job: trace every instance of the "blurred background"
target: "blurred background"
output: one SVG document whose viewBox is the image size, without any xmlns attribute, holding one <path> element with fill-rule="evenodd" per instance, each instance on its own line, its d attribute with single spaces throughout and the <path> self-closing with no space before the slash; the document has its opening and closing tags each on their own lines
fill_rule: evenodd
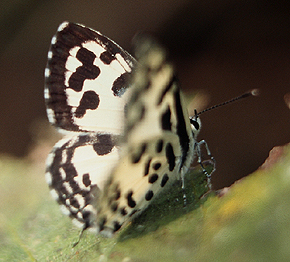
<svg viewBox="0 0 290 262">
<path fill-rule="evenodd" d="M 25 157 L 35 146 L 39 137 L 45 139 L 49 136 L 51 130 L 47 122 L 43 94 L 43 74 L 50 41 L 60 23 L 66 20 L 83 24 L 101 32 L 112 39 L 130 52 L 131 40 L 138 31 L 147 31 L 153 33 L 162 40 L 168 48 L 175 65 L 184 92 L 197 92 L 208 101 L 207 107 L 222 102 L 253 88 L 259 88 L 261 92 L 260 97 L 248 98 L 237 103 L 203 114 L 201 118 L 203 126 L 199 138 L 206 140 L 217 162 L 217 169 L 212 180 L 215 189 L 230 185 L 236 180 L 256 170 L 264 162 L 273 146 L 287 144 L 290 139 L 290 112 L 284 103 L 283 96 L 290 91 L 290 2 L 286 0 L 205 0 L 201 1 L 185 0 L 171 0 L 103 1 L 68 1 L 60 0 L 40 1 L 2 0 L 0 4 L 0 42 L 0 83 L 1 87 L 0 106 L 0 153 L 7 154 L 17 157 Z M 44 162 L 50 147 L 37 150 L 38 160 Z"/>
</svg>

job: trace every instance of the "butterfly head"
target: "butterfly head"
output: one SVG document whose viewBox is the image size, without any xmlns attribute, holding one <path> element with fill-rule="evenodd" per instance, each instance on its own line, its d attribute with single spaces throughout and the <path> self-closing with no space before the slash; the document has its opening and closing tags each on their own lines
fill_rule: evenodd
<svg viewBox="0 0 290 262">
<path fill-rule="evenodd" d="M 195 138 L 197 136 L 200 130 L 201 126 L 201 122 L 198 114 L 196 110 L 195 111 L 195 115 L 191 117 L 190 116 L 190 121 L 192 132 Z"/>
</svg>

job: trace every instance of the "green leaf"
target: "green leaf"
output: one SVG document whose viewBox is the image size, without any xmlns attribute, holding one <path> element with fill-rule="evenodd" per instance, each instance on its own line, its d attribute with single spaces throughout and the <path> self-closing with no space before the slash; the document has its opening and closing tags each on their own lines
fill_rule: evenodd
<svg viewBox="0 0 290 262">
<path fill-rule="evenodd" d="M 183 193 L 179 183 L 173 185 L 168 191 L 163 193 L 151 206 L 113 238 L 107 239 L 85 231 L 78 245 L 72 246 L 77 241 L 81 231 L 73 226 L 70 219 L 61 214 L 57 203 L 52 200 L 45 182 L 43 169 L 35 168 L 25 161 L 8 158 L 1 158 L 0 163 L 1 170 L 0 183 L 1 187 L 0 244 L 0 261 L 181 261 L 290 261 L 290 154 L 288 148 L 280 161 L 271 168 L 257 171 L 232 186 L 227 194 L 221 197 L 210 194 L 206 197 L 198 198 L 207 190 L 205 177 L 199 168 L 187 174 L 186 188 L 187 206 L 183 207 Z"/>
</svg>

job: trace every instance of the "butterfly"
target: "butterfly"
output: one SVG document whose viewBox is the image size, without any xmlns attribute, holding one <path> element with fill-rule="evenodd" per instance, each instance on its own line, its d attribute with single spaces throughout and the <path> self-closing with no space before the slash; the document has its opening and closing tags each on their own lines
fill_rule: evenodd
<svg viewBox="0 0 290 262">
<path fill-rule="evenodd" d="M 197 142 L 196 137 L 202 125 L 197 114 L 193 117 L 189 117 L 172 65 L 168 60 L 165 49 L 152 38 L 142 35 L 135 39 L 135 55 L 138 61 L 110 39 L 98 32 L 79 24 L 64 22 L 59 27 L 56 34 L 52 39 L 45 71 L 45 86 L 44 93 L 49 121 L 65 136 L 54 147 L 46 161 L 46 179 L 52 195 L 60 205 L 63 212 L 71 217 L 75 223 L 84 229 L 88 228 L 109 237 L 111 236 L 136 215 L 141 213 L 159 193 L 177 179 L 183 179 L 197 152 L 199 162 L 201 163 L 199 150 L 204 141 Z"/>
</svg>

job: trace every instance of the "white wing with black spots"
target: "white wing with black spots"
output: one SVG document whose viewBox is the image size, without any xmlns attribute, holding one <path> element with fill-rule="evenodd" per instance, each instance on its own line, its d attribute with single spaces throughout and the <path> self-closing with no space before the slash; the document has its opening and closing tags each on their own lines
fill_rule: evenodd
<svg viewBox="0 0 290 262">
<path fill-rule="evenodd" d="M 81 227 L 91 227 L 89 222 L 92 215 L 96 216 L 96 211 L 91 204 L 96 195 L 103 189 L 105 182 L 113 167 L 119 160 L 119 148 L 115 146 L 116 142 L 111 140 L 110 134 L 87 133 L 83 133 L 77 136 L 67 137 L 59 141 L 54 147 L 47 160 L 46 167 L 46 179 L 53 196 L 61 206 L 63 212 L 73 218 L 74 222 Z"/>
<path fill-rule="evenodd" d="M 135 63 L 135 59 L 115 43 L 103 35 L 98 32 L 78 24 L 65 22 L 60 25 L 56 34 L 52 39 L 50 49 L 48 55 L 48 62 L 45 71 L 45 91 L 44 91 L 48 117 L 51 123 L 62 129 L 70 131 L 94 131 L 118 134 L 122 131 L 124 106 L 126 103 L 124 96 L 125 92 L 128 87 L 127 80 Z"/>
<path fill-rule="evenodd" d="M 108 38 L 96 31 L 78 24 L 64 22 L 59 27 L 56 34 L 52 39 L 45 71 L 45 86 L 44 93 L 49 121 L 67 136 L 55 145 L 47 160 L 46 179 L 50 187 L 51 193 L 61 206 L 63 212 L 73 218 L 75 222 L 83 228 L 92 227 L 90 223 L 92 215 L 96 216 L 96 210 L 91 204 L 93 199 L 98 195 L 112 169 L 119 160 L 119 149 L 117 145 L 118 138 L 123 131 L 124 117 L 124 108 L 127 102 L 128 79 L 133 67 L 136 62 L 134 58 Z"/>
</svg>

